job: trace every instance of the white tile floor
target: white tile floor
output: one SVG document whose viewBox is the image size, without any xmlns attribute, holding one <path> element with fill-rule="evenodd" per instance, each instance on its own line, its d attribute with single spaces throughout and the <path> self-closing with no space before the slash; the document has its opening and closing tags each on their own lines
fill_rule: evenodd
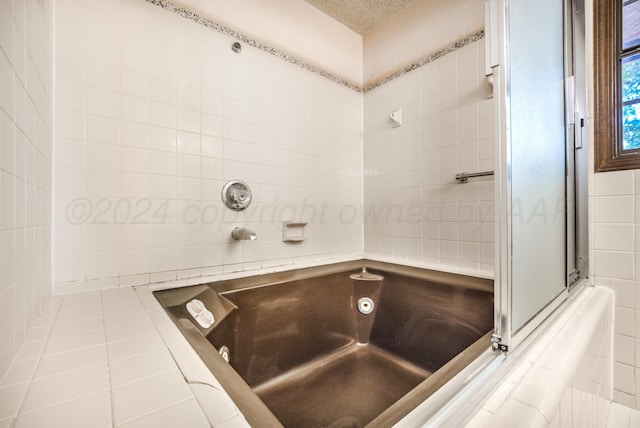
<svg viewBox="0 0 640 428">
<path fill-rule="evenodd" d="M 196 428 L 212 426 L 247 427 L 247 423 L 217 382 L 195 355 L 146 287 L 119 289 L 53 297 L 24 344 L 12 365 L 0 382 L 0 428 L 59 427 L 120 427 L 127 428 L 188 426 Z"/>
</svg>

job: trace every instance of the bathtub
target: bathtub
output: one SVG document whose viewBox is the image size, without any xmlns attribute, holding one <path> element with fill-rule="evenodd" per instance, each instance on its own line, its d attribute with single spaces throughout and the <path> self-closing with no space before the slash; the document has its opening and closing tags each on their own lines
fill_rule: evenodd
<svg viewBox="0 0 640 428">
<path fill-rule="evenodd" d="M 489 336 L 493 326 L 493 283 L 489 280 L 378 262 L 362 260 L 166 290 L 156 291 L 155 296 L 210 370 L 219 381 L 253 427 L 386 427 L 394 424 L 422 402 L 489 347 Z M 213 316 L 213 322 L 209 327 L 199 305 L 194 311 L 194 298 L 201 302 Z"/>
</svg>

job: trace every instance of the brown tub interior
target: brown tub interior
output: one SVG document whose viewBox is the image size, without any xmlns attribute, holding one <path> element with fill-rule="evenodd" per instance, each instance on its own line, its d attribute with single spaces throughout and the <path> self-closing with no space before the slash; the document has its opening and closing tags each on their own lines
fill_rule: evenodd
<svg viewBox="0 0 640 428">
<path fill-rule="evenodd" d="M 368 261 L 359 261 L 156 292 L 157 297 L 204 361 L 234 400 L 252 426 L 333 427 L 389 426 L 400 419 L 490 346 L 487 334 L 493 327 L 493 281 Z M 199 298 L 214 314 L 216 321 L 210 329 L 203 329 L 192 321 L 184 306 L 191 298 Z M 373 274 L 383 275 L 383 280 L 352 280 L 349 275 L 359 271 L 363 265 Z M 362 297 L 371 297 L 376 307 L 366 316 L 357 310 L 357 301 Z M 231 367 L 216 352 L 224 345 L 230 349 Z"/>
</svg>

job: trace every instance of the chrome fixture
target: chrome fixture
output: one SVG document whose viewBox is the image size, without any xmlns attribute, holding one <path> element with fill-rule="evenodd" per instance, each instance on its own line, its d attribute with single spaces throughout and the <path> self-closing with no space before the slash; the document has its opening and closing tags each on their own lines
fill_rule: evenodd
<svg viewBox="0 0 640 428">
<path fill-rule="evenodd" d="M 366 267 L 363 267 L 361 271 L 357 273 L 353 274 L 350 275 L 350 278 L 356 280 L 375 281 L 379 281 L 384 279 L 383 275 L 373 274 L 369 272 L 368 272 Z"/>
<path fill-rule="evenodd" d="M 219 351 L 220 356 L 228 363 L 230 362 L 231 356 L 230 350 L 226 345 L 222 345 Z"/>
<path fill-rule="evenodd" d="M 486 176 L 492 176 L 494 175 L 494 171 L 483 171 L 485 172 L 469 173 L 464 172 L 456 174 L 455 179 L 459 181 L 459 183 L 465 183 L 467 182 L 469 178 L 481 177 Z"/>
<path fill-rule="evenodd" d="M 228 208 L 234 211 L 241 211 L 245 209 L 250 205 L 252 196 L 251 190 L 247 184 L 240 180 L 230 180 L 223 187 L 221 196 L 223 201 Z"/>
<path fill-rule="evenodd" d="M 231 47 L 232 51 L 236 53 L 240 53 L 242 49 L 242 47 L 241 43 L 237 42 L 234 42 Z"/>
<path fill-rule="evenodd" d="M 235 227 L 231 233 L 232 238 L 236 240 L 256 240 L 257 238 L 256 233 L 247 228 L 243 228 Z"/>
</svg>

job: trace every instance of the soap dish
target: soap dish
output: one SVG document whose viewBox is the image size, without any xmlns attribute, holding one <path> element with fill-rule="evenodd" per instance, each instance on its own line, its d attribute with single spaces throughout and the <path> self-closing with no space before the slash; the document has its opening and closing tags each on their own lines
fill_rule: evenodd
<svg viewBox="0 0 640 428">
<path fill-rule="evenodd" d="M 308 223 L 296 222 L 291 222 L 287 221 L 282 223 L 282 230 L 283 234 L 282 241 L 285 242 L 300 242 L 306 240 L 305 231 L 305 227 Z"/>
</svg>

